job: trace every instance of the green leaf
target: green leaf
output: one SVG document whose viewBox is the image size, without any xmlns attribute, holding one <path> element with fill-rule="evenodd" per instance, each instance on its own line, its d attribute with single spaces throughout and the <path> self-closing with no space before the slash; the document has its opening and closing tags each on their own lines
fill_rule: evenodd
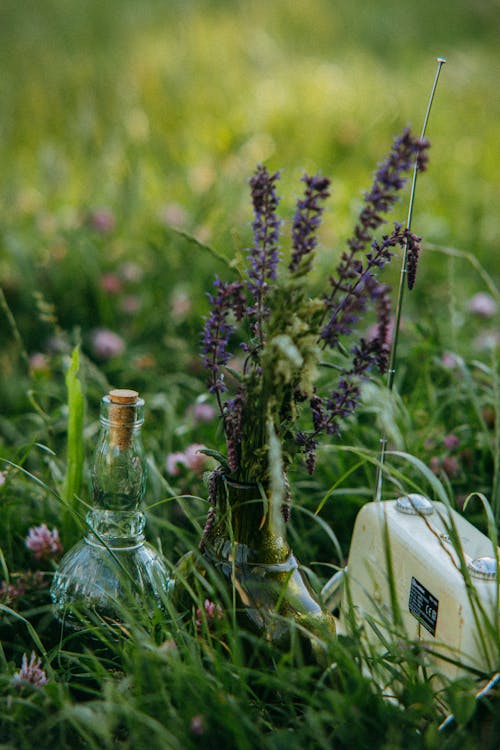
<svg viewBox="0 0 500 750">
<path fill-rule="evenodd" d="M 71 532 L 74 521 L 75 502 L 81 490 L 83 476 L 84 450 L 83 430 L 84 426 L 84 400 L 79 373 L 80 366 L 79 357 L 79 347 L 76 346 L 73 351 L 69 368 L 65 377 L 68 402 L 67 449 L 67 465 L 63 492 L 63 496 L 66 507 L 66 511 L 63 516 L 63 530 L 66 535 Z"/>
<path fill-rule="evenodd" d="M 227 458 L 223 454 L 216 450 L 206 448 L 202 448 L 198 452 L 213 458 L 218 461 L 225 470 L 228 471 L 230 470 L 229 464 Z"/>
</svg>

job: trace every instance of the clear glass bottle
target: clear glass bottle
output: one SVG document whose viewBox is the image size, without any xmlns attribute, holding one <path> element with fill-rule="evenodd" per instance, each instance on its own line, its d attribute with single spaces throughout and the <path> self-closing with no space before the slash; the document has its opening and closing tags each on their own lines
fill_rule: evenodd
<svg viewBox="0 0 500 750">
<path fill-rule="evenodd" d="M 87 515 L 87 535 L 64 556 L 52 581 L 51 596 L 56 616 L 67 626 L 78 628 L 90 621 L 124 622 L 137 609 L 150 615 L 166 601 L 171 585 L 167 570 L 159 555 L 144 539 L 145 516 L 140 507 L 146 484 L 146 466 L 140 433 L 143 422 L 144 401 L 135 390 L 116 389 L 102 398 L 100 417 L 101 428 L 92 469 L 93 507 Z"/>
</svg>

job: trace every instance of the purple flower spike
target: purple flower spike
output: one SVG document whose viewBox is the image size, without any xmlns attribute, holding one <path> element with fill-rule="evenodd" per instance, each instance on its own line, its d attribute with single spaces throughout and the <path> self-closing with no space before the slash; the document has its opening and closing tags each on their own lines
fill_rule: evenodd
<svg viewBox="0 0 500 750">
<path fill-rule="evenodd" d="M 405 230 L 405 234 L 407 245 L 407 285 L 409 290 L 413 289 L 415 283 L 419 256 L 421 248 L 420 244 L 422 239 L 407 229 Z"/>
<path fill-rule="evenodd" d="M 225 283 L 216 277 L 214 284 L 217 293 L 208 295 L 212 309 L 211 313 L 206 317 L 203 331 L 202 350 L 204 363 L 209 372 L 209 387 L 211 392 L 218 394 L 226 390 L 220 368 L 228 362 L 230 355 L 227 350 L 229 339 L 234 329 L 227 319 L 230 312 L 234 313 L 237 320 L 241 319 L 244 307 L 243 288 L 240 282 Z"/>
<path fill-rule="evenodd" d="M 276 279 L 276 273 L 279 260 L 279 230 L 281 222 L 276 216 L 276 212 L 280 198 L 276 196 L 275 185 L 279 178 L 279 171 L 270 176 L 265 166 L 259 165 L 255 175 L 250 181 L 252 201 L 255 219 L 253 223 L 254 239 L 254 246 L 250 251 L 250 262 L 248 288 L 255 302 L 249 312 L 255 319 L 254 330 L 260 334 L 263 322 L 268 312 L 264 302 L 269 283 Z"/>
<path fill-rule="evenodd" d="M 330 180 L 319 176 L 311 177 L 305 175 L 302 179 L 306 186 L 303 199 L 298 201 L 293 227 L 292 235 L 293 249 L 289 269 L 293 273 L 298 271 L 304 258 L 308 257 L 303 267 L 304 272 L 310 271 L 312 263 L 312 255 L 317 243 L 316 233 L 321 221 L 323 209 L 319 201 L 324 201 L 329 195 L 328 189 L 330 184 Z"/>
</svg>

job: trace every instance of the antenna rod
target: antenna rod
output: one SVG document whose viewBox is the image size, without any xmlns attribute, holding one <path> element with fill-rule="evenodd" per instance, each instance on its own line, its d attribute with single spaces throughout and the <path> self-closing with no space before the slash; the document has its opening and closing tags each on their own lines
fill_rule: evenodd
<svg viewBox="0 0 500 750">
<path fill-rule="evenodd" d="M 390 393 L 393 388 L 396 369 L 395 368 L 403 299 L 407 270 L 408 248 L 408 239 L 406 239 L 403 254 L 393 333 L 387 379 L 387 388 Z M 380 439 L 380 446 L 377 467 L 375 501 L 381 501 L 382 489 L 383 467 L 387 442 L 386 436 L 382 435 Z M 437 57 L 437 68 L 424 119 L 421 135 L 421 139 L 424 139 L 426 132 L 433 101 L 442 67 L 446 62 L 446 58 Z M 406 227 L 409 232 L 411 230 L 411 226 L 418 171 L 418 165 L 416 160 L 414 167 L 410 194 Z"/>
</svg>

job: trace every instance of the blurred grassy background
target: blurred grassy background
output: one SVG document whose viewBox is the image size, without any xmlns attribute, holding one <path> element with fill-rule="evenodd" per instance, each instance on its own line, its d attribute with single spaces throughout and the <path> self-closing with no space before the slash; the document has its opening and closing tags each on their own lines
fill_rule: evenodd
<svg viewBox="0 0 500 750">
<path fill-rule="evenodd" d="M 140 231 L 171 201 L 179 202 L 189 214 L 190 229 L 202 223 L 221 249 L 228 245 L 227 231 L 248 215 L 245 180 L 258 160 L 286 169 L 285 177 L 294 182 L 303 169 L 322 170 L 334 177 L 333 234 L 342 237 L 350 226 L 353 206 L 394 133 L 409 123 L 419 130 L 438 54 L 448 58 L 429 133 L 433 143 L 431 176 L 422 183 L 418 206 L 419 225 L 429 241 L 444 242 L 477 252 L 487 262 L 494 257 L 498 228 L 497 196 L 500 105 L 497 83 L 500 70 L 497 48 L 500 11 L 498 0 L 444 0 L 440 3 L 385 0 L 379 2 L 311 0 L 260 2 L 121 0 L 75 2 L 48 0 L 42 3 L 5 0 L 0 7 L 2 224 L 8 229 L 36 215 L 43 235 L 72 223 L 73 212 L 87 206 L 109 205 L 117 214 L 120 232 Z M 30 250 L 49 260 L 50 240 L 37 238 Z"/>
<path fill-rule="evenodd" d="M 333 270 L 376 166 L 389 149 L 393 136 L 409 123 L 419 132 L 439 56 L 447 57 L 428 131 L 432 144 L 430 170 L 419 179 L 413 229 L 434 246 L 453 247 L 478 259 L 498 287 L 500 132 L 498 32 L 500 25 L 500 0 L 397 0 L 295 0 L 252 1 L 176 0 L 44 0 L 4 0 L 0 5 L 0 163 L 0 282 L 18 327 L 18 339 L 2 315 L 0 359 L 3 375 L 0 391 L 4 414 L 23 414 L 33 409 L 32 395 L 47 412 L 64 402 L 63 366 L 54 356 L 62 329 L 99 367 L 87 373 L 90 402 L 96 405 L 106 383 L 135 386 L 158 396 L 155 409 L 164 410 L 167 427 L 155 438 L 158 454 L 170 449 L 181 434 L 184 407 L 205 389 L 197 356 L 201 316 L 207 309 L 206 294 L 215 272 L 228 274 L 222 263 L 170 230 L 171 224 L 197 236 L 230 260 L 249 241 L 251 215 L 247 181 L 259 161 L 284 171 L 279 193 L 284 196 L 284 217 L 299 193 L 302 171 L 322 172 L 333 178 L 316 278 L 320 279 Z M 429 376 L 432 356 L 450 349 L 468 358 L 476 353 L 471 344 L 484 325 L 467 314 L 466 298 L 486 286 L 468 259 L 433 251 L 422 257 L 417 288 L 405 303 L 405 340 L 413 347 L 414 357 L 399 366 L 405 394 L 417 388 L 412 403 L 418 425 L 428 427 L 418 439 L 407 429 L 410 446 L 421 451 L 436 416 L 435 376 Z M 99 326 L 122 335 L 126 351 L 112 358 L 94 356 L 91 334 Z M 21 418 L 18 432 L 11 421 L 2 423 L 3 440 L 14 446 L 27 431 Z M 46 367 L 26 367 L 27 359 L 40 352 L 50 358 Z M 106 274 L 118 274 L 120 289 L 110 292 Z M 406 200 L 392 218 L 406 220 Z M 130 276 L 126 263 L 139 264 Z"/>
</svg>

